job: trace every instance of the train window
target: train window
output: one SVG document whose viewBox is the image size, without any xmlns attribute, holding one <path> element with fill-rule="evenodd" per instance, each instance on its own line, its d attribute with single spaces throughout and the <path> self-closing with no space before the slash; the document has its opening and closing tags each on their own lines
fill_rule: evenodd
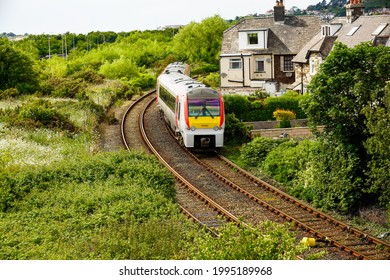
<svg viewBox="0 0 390 280">
<path fill-rule="evenodd" d="M 189 99 L 188 102 L 188 111 L 189 117 L 200 117 L 205 116 L 210 117 L 220 116 L 220 106 L 219 99 Z"/>
<path fill-rule="evenodd" d="M 173 111 L 175 110 L 176 100 L 174 96 L 166 89 L 164 87 L 160 86 L 159 90 L 159 94 L 162 101 Z"/>
</svg>

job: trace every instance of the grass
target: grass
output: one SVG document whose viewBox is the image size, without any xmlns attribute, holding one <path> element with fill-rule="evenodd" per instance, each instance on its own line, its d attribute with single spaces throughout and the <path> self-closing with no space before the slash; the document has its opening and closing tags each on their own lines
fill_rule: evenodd
<svg viewBox="0 0 390 280">
<path fill-rule="evenodd" d="M 10 127 L 0 122 L 0 233 L 0 259 L 134 259 L 194 259 L 201 258 L 214 259 L 230 255 L 230 249 L 219 244 L 227 241 L 215 239 L 182 216 L 175 201 L 175 193 L 172 175 L 154 158 L 142 153 L 130 153 L 122 151 L 110 153 L 97 150 L 94 141 L 97 137 L 95 131 L 100 114 L 99 107 L 87 102 L 68 99 L 47 99 L 56 110 L 69 117 L 78 126 L 86 124 L 81 131 L 71 133 L 67 131 L 28 127 Z M 244 251 L 239 249 L 258 247 L 258 252 L 264 252 L 269 247 L 261 237 L 271 235 L 275 228 L 271 225 L 258 227 L 252 234 L 260 238 L 255 241 L 245 239 L 249 232 L 231 228 L 221 229 L 221 237 L 232 231 L 237 239 L 234 246 L 240 259 L 261 258 L 266 255 L 254 254 L 252 249 Z M 294 245 L 290 242 L 282 254 L 266 257 L 293 258 L 297 252 Z M 203 255 L 202 250 L 214 242 L 219 250 L 208 251 L 207 255 Z M 280 229 L 281 234 L 288 234 L 288 229 Z M 19 104 L 26 101 L 15 101 Z M 231 154 L 237 154 L 237 150 Z"/>
<path fill-rule="evenodd" d="M 72 137 L 67 136 L 66 133 L 53 131 L 45 129 L 40 129 L 28 130 L 17 128 L 7 128 L 0 125 L 0 161 L 2 165 L 0 169 L 6 169 L 10 170 L 30 166 L 45 166 L 60 162 L 70 156 L 84 156 L 89 154 L 93 146 L 90 140 L 90 135 L 86 133 L 75 135 Z"/>
</svg>

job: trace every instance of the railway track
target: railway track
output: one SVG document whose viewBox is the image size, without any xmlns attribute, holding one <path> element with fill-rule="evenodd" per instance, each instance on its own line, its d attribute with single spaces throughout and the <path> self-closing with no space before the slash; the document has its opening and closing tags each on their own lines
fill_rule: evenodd
<svg viewBox="0 0 390 280">
<path fill-rule="evenodd" d="M 159 119 L 159 115 L 155 107 L 150 106 L 143 110 L 140 119 L 141 134 L 144 138 L 150 151 L 154 153 L 171 171 L 178 180 L 178 202 L 183 207 L 183 211 L 195 220 L 209 227 L 215 227 L 228 220 L 238 223 L 248 223 L 255 224 L 261 221 L 268 220 L 292 223 L 302 236 L 309 236 L 317 239 L 318 248 L 328 250 L 330 259 L 390 259 L 390 245 L 363 232 L 353 228 L 301 202 L 246 172 L 220 155 L 200 155 L 196 156 L 178 146 L 175 140 L 167 133 L 164 123 Z M 152 98 L 148 99 L 149 105 L 154 103 Z M 194 200 L 194 195 L 198 198 Z"/>
<path fill-rule="evenodd" d="M 176 183 L 176 199 L 183 213 L 196 222 L 207 227 L 209 230 L 213 231 L 213 228 L 220 226 L 228 221 L 238 222 L 238 218 L 229 213 L 223 213 L 226 211 L 217 205 L 218 204 L 210 200 L 193 186 L 187 182 L 176 173 L 178 179 Z M 128 150 L 141 150 L 147 152 L 153 153 L 153 146 L 145 140 L 145 132 L 143 122 L 143 117 L 145 108 L 154 98 L 155 89 L 153 90 L 131 104 L 122 118 L 121 127 L 122 142 L 124 147 Z"/>
</svg>

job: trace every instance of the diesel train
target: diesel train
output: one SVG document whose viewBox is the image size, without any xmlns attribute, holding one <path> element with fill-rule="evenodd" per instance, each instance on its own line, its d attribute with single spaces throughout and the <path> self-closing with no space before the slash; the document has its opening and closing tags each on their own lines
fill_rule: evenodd
<svg viewBox="0 0 390 280">
<path fill-rule="evenodd" d="M 161 116 L 167 123 L 174 133 L 177 140 L 182 145 L 191 150 L 208 150 L 217 149 L 223 147 L 225 120 L 224 105 L 222 95 L 216 91 L 189 77 L 189 66 L 184 63 L 176 62 L 168 65 L 157 80 L 157 101 Z"/>
</svg>

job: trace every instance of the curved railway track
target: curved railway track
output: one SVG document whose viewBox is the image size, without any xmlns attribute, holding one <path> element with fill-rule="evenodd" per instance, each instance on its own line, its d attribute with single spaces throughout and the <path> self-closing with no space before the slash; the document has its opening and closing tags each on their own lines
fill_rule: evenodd
<svg viewBox="0 0 390 280">
<path fill-rule="evenodd" d="M 238 219 L 231 214 L 224 213 L 225 210 L 220 208 L 217 203 L 213 202 L 191 185 L 177 175 L 176 192 L 176 199 L 183 213 L 198 223 L 205 226 L 212 231 L 213 228 L 218 227 L 222 224 L 228 221 L 238 222 Z M 122 119 L 121 126 L 122 143 L 127 150 L 140 150 L 153 153 L 153 146 L 145 140 L 145 132 L 144 125 L 142 125 L 144 112 L 149 103 L 154 100 L 154 96 L 155 90 L 153 90 L 131 104 L 125 113 Z M 174 169 L 170 171 L 174 174 Z M 166 165 L 169 169 L 168 165 L 166 162 Z"/>
<path fill-rule="evenodd" d="M 195 220 L 210 227 L 215 227 L 228 220 L 238 223 L 248 223 L 255 224 L 261 221 L 270 219 L 279 222 L 291 222 L 302 235 L 316 238 L 319 249 L 327 248 L 330 259 L 390 259 L 390 245 L 357 229 L 351 227 L 325 214 L 294 198 L 243 170 L 220 155 L 194 155 L 179 146 L 173 138 L 168 134 L 164 124 L 160 119 L 156 108 L 152 106 L 154 99 L 150 97 L 146 99 L 149 104 L 142 109 L 129 108 L 128 112 L 133 111 L 132 120 L 139 113 L 139 128 L 131 127 L 125 126 L 126 113 L 122 123 L 122 132 L 130 134 L 132 139 L 136 135 L 135 130 L 143 137 L 142 149 L 150 151 L 156 155 L 170 171 L 174 174 L 178 181 L 177 189 L 178 201 L 183 211 Z M 130 146 L 138 149 L 140 144 L 130 144 Z M 129 136 L 123 136 L 124 143 L 128 141 Z M 133 105 L 141 108 L 145 105 Z M 194 195 L 198 198 L 194 200 Z"/>
</svg>

